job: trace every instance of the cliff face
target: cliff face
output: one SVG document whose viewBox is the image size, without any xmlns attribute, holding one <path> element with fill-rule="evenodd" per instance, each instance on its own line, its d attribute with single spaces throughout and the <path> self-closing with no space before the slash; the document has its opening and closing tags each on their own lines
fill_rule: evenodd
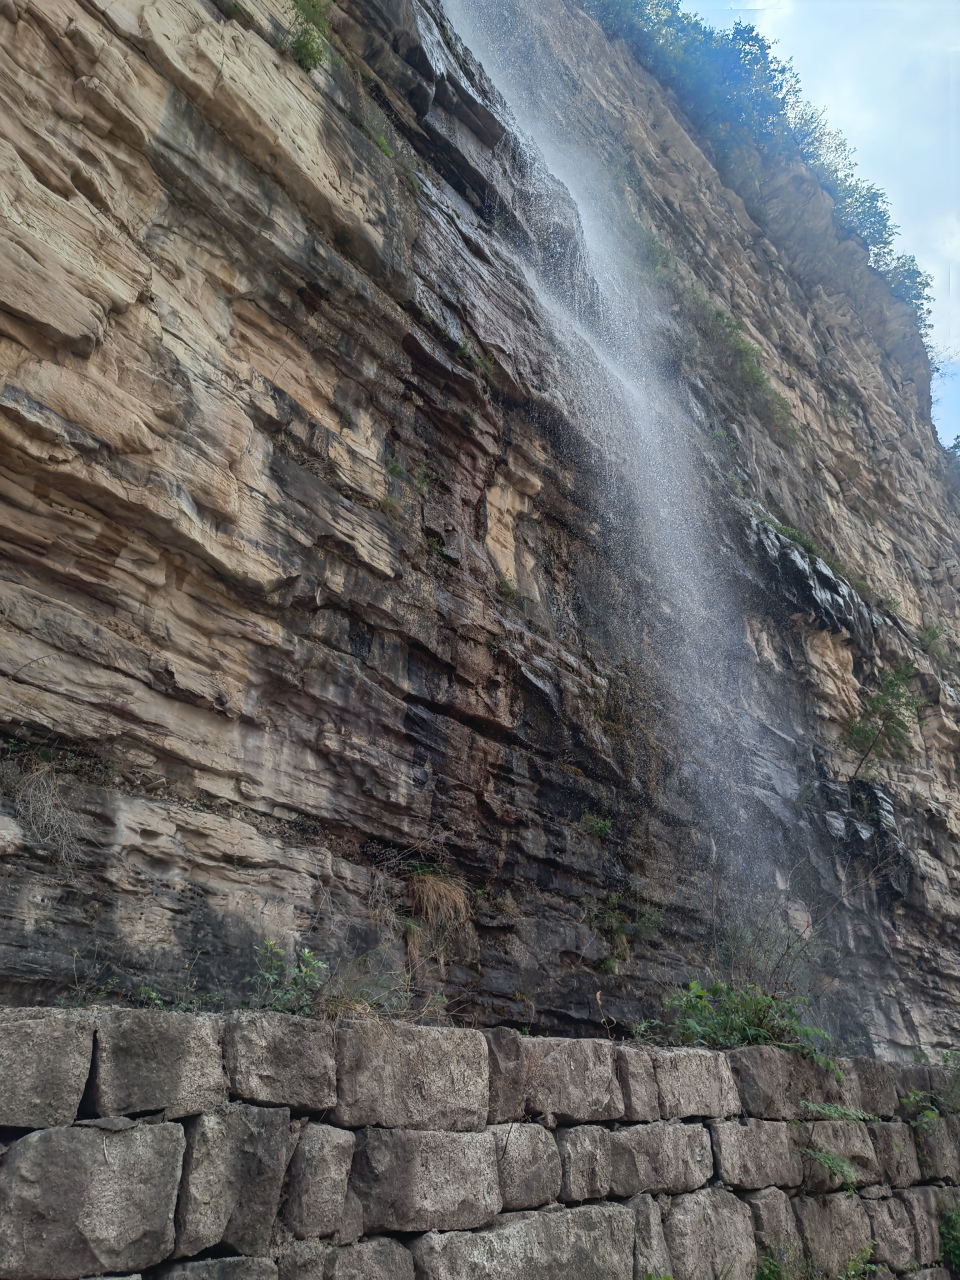
<svg viewBox="0 0 960 1280">
<path fill-rule="evenodd" d="M 651 1013 L 659 989 L 705 961 L 718 924 L 713 819 L 689 785 L 689 725 L 699 690 L 664 681 L 665 633 L 643 620 L 656 584 L 623 529 L 643 528 L 644 488 L 612 473 L 541 283 L 585 271 L 578 209 L 535 150 L 518 140 L 507 103 L 440 13 L 412 0 L 345 0 L 332 12 L 336 57 L 309 75 L 282 52 L 286 15 L 281 2 L 9 0 L 0 9 L 2 200 L 0 314 L 2 519 L 0 709 L 4 728 L 0 968 L 8 1001 L 33 1001 L 73 983 L 240 995 L 264 938 L 312 947 L 334 967 L 352 957 L 387 985 L 442 985 L 459 1017 L 565 1029 Z M 671 98 L 574 7 L 552 0 L 527 14 L 517 55 L 577 85 L 575 118 L 561 93 L 539 100 L 545 122 L 617 177 L 613 208 L 619 227 L 652 228 L 709 296 L 744 321 L 792 411 L 797 434 L 778 439 L 690 355 L 671 312 L 651 301 L 650 329 L 691 409 L 698 495 L 734 582 L 739 676 L 724 688 L 722 715 L 740 724 L 750 768 L 730 787 L 735 833 L 767 813 L 771 846 L 751 873 L 781 895 L 793 930 L 823 918 L 841 1024 L 886 1054 L 949 1041 L 960 1023 L 957 971 L 957 696 L 916 635 L 957 624 L 960 526 L 955 497 L 929 421 L 929 370 L 907 307 L 894 301 L 856 243 L 837 239 L 827 198 L 802 170 L 760 182 L 750 212 L 723 184 Z M 903 655 L 917 663 L 928 702 L 912 753 L 852 795 L 839 731 L 875 675 Z M 898 610 L 877 607 L 762 520 L 764 510 L 813 535 Z"/>
</svg>

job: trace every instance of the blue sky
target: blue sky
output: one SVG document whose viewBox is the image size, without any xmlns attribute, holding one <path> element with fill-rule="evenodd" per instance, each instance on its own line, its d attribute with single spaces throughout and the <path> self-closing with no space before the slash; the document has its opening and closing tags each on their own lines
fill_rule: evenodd
<svg viewBox="0 0 960 1280">
<path fill-rule="evenodd" d="M 808 100 L 826 108 L 831 125 L 841 130 L 856 149 L 860 175 L 888 192 L 894 221 L 903 229 L 896 250 L 915 254 L 922 267 L 935 275 L 934 345 L 954 357 L 947 373 L 934 384 L 934 419 L 945 444 L 960 434 L 960 0 L 773 0 L 769 3 L 740 8 L 722 0 L 689 0 L 684 6 L 715 26 L 728 27 L 738 18 L 752 23 L 777 43 L 778 56 L 793 59 Z"/>
</svg>

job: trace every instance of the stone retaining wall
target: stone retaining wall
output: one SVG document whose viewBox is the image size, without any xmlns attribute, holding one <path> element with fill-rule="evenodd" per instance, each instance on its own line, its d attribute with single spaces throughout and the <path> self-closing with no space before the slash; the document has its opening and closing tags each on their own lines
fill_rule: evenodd
<svg viewBox="0 0 960 1280">
<path fill-rule="evenodd" d="M 844 1061 L 844 1083 L 799 1055 L 755 1046 L 724 1054 L 695 1049 L 648 1049 L 606 1041 L 523 1037 L 510 1029 L 482 1031 L 372 1023 L 329 1024 L 263 1011 L 210 1016 L 103 1008 L 94 1010 L 17 1009 L 0 1012 L 0 1280 L 69 1280 L 102 1274 L 208 1280 L 466 1280 L 477 1278 L 636 1280 L 668 1274 L 679 1280 L 751 1280 L 765 1252 L 804 1256 L 825 1276 L 834 1276 L 870 1240 L 882 1271 L 941 1280 L 938 1217 L 955 1206 L 960 1175 L 960 1119 L 949 1115 L 917 1129 L 897 1115 L 909 1090 L 931 1087 L 931 1068 L 896 1068 L 867 1058 Z M 868 1122 L 812 1118 L 804 1103 L 839 1103 L 878 1117 Z M 840 1154 L 857 1193 L 848 1192 L 812 1151 Z"/>
</svg>

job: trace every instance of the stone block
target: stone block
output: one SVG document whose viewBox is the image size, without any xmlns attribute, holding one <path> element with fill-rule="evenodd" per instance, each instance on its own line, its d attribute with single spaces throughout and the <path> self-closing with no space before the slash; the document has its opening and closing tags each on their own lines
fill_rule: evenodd
<svg viewBox="0 0 960 1280">
<path fill-rule="evenodd" d="M 115 1116 L 164 1111 L 168 1120 L 214 1110 L 227 1099 L 228 1084 L 222 1061 L 219 1018 L 148 1010 L 115 1010 L 99 1014 L 96 1035 L 93 1102 L 98 1116 Z"/>
<path fill-rule="evenodd" d="M 802 1247 L 790 1199 L 782 1190 L 774 1187 L 753 1192 L 743 1197 L 752 1213 L 755 1242 L 762 1256 L 769 1256 L 787 1264 L 797 1264 L 802 1257 Z"/>
<path fill-rule="evenodd" d="M 7 1280 L 37 1280 L 55 1276 L 62 1280 L 111 1271 L 131 1273 L 159 1262 L 170 1255 L 174 1246 L 174 1214 L 185 1142 L 180 1125 L 122 1123 L 109 1129 L 95 1126 L 51 1128 L 32 1133 L 10 1145 L 0 1165 L 0 1274 Z"/>
<path fill-rule="evenodd" d="M 350 1185 L 362 1204 L 365 1235 L 383 1231 L 447 1231 L 468 1230 L 488 1224 L 502 1209 L 496 1162 L 496 1144 L 492 1133 L 451 1133 L 401 1129 L 389 1130 L 369 1128 L 358 1134 Z"/>
<path fill-rule="evenodd" d="M 896 1071 L 891 1064 L 872 1058 L 860 1056 L 853 1059 L 853 1067 L 859 1086 L 859 1106 L 864 1111 L 882 1118 L 888 1118 L 897 1115 L 899 1100 Z"/>
<path fill-rule="evenodd" d="M 659 1096 L 654 1068 L 650 1056 L 643 1047 L 636 1046 L 618 1045 L 616 1051 L 618 1077 L 624 1101 L 623 1119 L 630 1122 L 653 1122 L 660 1119 Z"/>
<path fill-rule="evenodd" d="M 341 1229 L 356 1136 L 351 1132 L 318 1123 L 310 1123 L 303 1128 L 289 1167 L 287 1194 L 283 1212 L 284 1221 L 298 1239 L 333 1235 Z"/>
<path fill-rule="evenodd" d="M 867 1126 L 878 1162 L 881 1181 L 895 1188 L 906 1187 L 920 1181 L 921 1177 L 913 1128 L 904 1122 L 872 1122 Z"/>
<path fill-rule="evenodd" d="M 709 1125 L 717 1171 L 722 1183 L 739 1190 L 756 1190 L 768 1187 L 794 1187 L 799 1185 L 803 1176 L 802 1161 L 785 1122 L 750 1119 L 742 1121 L 715 1122 Z"/>
<path fill-rule="evenodd" d="M 679 1196 L 672 1201 L 664 1222 L 664 1234 L 673 1269 L 674 1280 L 755 1280 L 757 1257 L 750 1207 L 722 1188 L 711 1188 Z"/>
<path fill-rule="evenodd" d="M 946 1115 L 931 1123 L 924 1123 L 916 1127 L 915 1134 L 918 1160 L 923 1181 L 942 1180 L 960 1184 L 960 1116 Z"/>
<path fill-rule="evenodd" d="M 904 1271 L 915 1261 L 916 1243 L 913 1221 L 906 1205 L 898 1198 L 864 1199 L 863 1206 L 870 1222 L 871 1237 L 874 1242 L 872 1261 L 885 1264 L 895 1271 Z"/>
<path fill-rule="evenodd" d="M 611 1194 L 627 1198 L 643 1192 L 662 1193 L 674 1195 L 692 1191 L 702 1186 L 714 1174 L 713 1157 L 709 1133 L 702 1125 L 656 1123 L 619 1129 L 611 1134 Z"/>
<path fill-rule="evenodd" d="M 615 1045 L 610 1041 L 520 1036 L 511 1029 L 484 1032 L 490 1047 L 490 1102 L 489 1123 L 494 1124 L 541 1115 L 550 1123 L 571 1124 L 593 1123 L 621 1118 L 625 1108 L 616 1069 Z"/>
<path fill-rule="evenodd" d="M 567 1211 L 513 1215 L 488 1230 L 469 1233 L 426 1234 L 412 1244 L 418 1280 L 521 1280 L 557 1280 L 568 1275 L 580 1280 L 634 1280 L 634 1215 L 626 1205 L 581 1206 Z"/>
<path fill-rule="evenodd" d="M 284 1105 L 296 1110 L 321 1111 L 332 1109 L 338 1101 L 333 1027 L 330 1023 L 267 1011 L 243 1011 L 226 1016 L 223 1026 L 223 1054 L 232 1094 L 249 1102 L 270 1105 Z"/>
<path fill-rule="evenodd" d="M 696 1117 L 723 1118 L 741 1113 L 741 1103 L 726 1055 L 703 1049 L 650 1049 L 657 1082 L 660 1115 L 664 1120 Z"/>
<path fill-rule="evenodd" d="M 895 1192 L 895 1198 L 904 1204 L 910 1217 L 914 1233 L 914 1257 L 921 1266 L 930 1266 L 936 1263 L 940 1254 L 940 1243 L 939 1224 L 940 1213 L 955 1206 L 956 1192 L 934 1187 L 916 1187 Z"/>
<path fill-rule="evenodd" d="M 151 1280 L 278 1280 L 278 1267 L 271 1258 L 240 1257 L 222 1258 L 188 1262 L 181 1262 L 166 1266 L 151 1274 Z"/>
<path fill-rule="evenodd" d="M 397 1241 L 382 1238 L 368 1240 L 352 1246 L 335 1250 L 323 1280 L 414 1280 L 415 1269 L 412 1253 Z"/>
<path fill-rule="evenodd" d="M 812 1194 L 821 1194 L 838 1190 L 844 1186 L 844 1178 L 833 1171 L 811 1151 L 839 1157 L 846 1161 L 851 1186 L 862 1187 L 880 1182 L 880 1170 L 875 1151 L 865 1124 L 849 1121 L 824 1120 L 792 1126 L 793 1141 L 802 1153 L 804 1190 Z"/>
<path fill-rule="evenodd" d="M 798 1052 L 782 1050 L 769 1046 L 748 1046 L 731 1051 L 727 1055 L 737 1086 L 744 1112 L 751 1117 L 774 1120 L 808 1119 L 811 1114 L 800 1105 L 804 1101 L 812 1103 L 841 1103 L 841 1090 L 834 1074 Z"/>
<path fill-rule="evenodd" d="M 562 1182 L 560 1199 L 566 1202 L 578 1202 L 603 1198 L 609 1193 L 611 1172 L 610 1132 L 598 1126 L 585 1125 L 557 1130 L 556 1141 L 562 1164 Z"/>
<path fill-rule="evenodd" d="M 910 1280 L 951 1280 L 950 1272 L 944 1268 L 935 1267 L 935 1268 L 924 1269 L 910 1273 Z"/>
<path fill-rule="evenodd" d="M 188 1119 L 185 1125 L 186 1143 L 182 1183 L 176 1213 L 176 1257 L 192 1257 L 219 1244 L 250 1256 L 268 1253 L 272 1225 L 277 1213 L 286 1168 L 294 1144 L 287 1109 L 269 1109 L 231 1102 L 212 1112 Z"/>
<path fill-rule="evenodd" d="M 860 1198 L 842 1193 L 814 1197 L 798 1196 L 792 1202 L 799 1232 L 807 1255 L 816 1273 L 817 1269 L 829 1276 L 837 1275 L 871 1239 L 871 1225 Z"/>
<path fill-rule="evenodd" d="M 94 1023 L 92 1016 L 81 1011 L 37 1009 L 28 1011 L 34 1016 L 11 1018 L 4 1009 L 0 1013 L 0 1126 L 36 1129 L 71 1124 L 75 1118 L 91 1067 Z"/>
<path fill-rule="evenodd" d="M 489 1104 L 488 1043 L 479 1031 L 372 1022 L 349 1023 L 340 1028 L 337 1039 L 338 1104 L 331 1116 L 335 1123 L 352 1129 L 367 1126 L 467 1132 L 485 1128 Z"/>
<path fill-rule="evenodd" d="M 560 1193 L 562 1174 L 560 1155 L 553 1135 L 539 1124 L 506 1123 L 492 1127 L 489 1131 L 494 1136 L 503 1211 L 517 1211 L 537 1208 L 556 1199 Z"/>
<path fill-rule="evenodd" d="M 647 1194 L 641 1194 L 629 1200 L 626 1205 L 634 1214 L 635 1230 L 634 1275 L 642 1280 L 649 1275 L 658 1277 L 671 1275 L 673 1270 L 664 1235 L 660 1209 L 653 1197 Z"/>
</svg>

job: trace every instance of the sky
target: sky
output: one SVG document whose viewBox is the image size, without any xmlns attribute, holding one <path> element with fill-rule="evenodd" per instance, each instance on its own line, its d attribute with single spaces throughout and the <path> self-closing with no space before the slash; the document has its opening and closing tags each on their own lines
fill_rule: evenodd
<svg viewBox="0 0 960 1280">
<path fill-rule="evenodd" d="M 893 221 L 902 229 L 895 251 L 914 254 L 922 268 L 934 274 L 934 328 L 931 341 L 949 360 L 934 386 L 934 420 L 944 444 L 960 436 L 960 0 L 773 0 L 740 8 L 724 0 L 689 0 L 683 6 L 716 27 L 728 27 L 739 18 L 752 24 L 777 43 L 776 53 L 785 60 L 792 58 L 808 100 L 827 109 L 829 125 L 842 131 L 856 150 L 860 176 L 884 189 L 890 198 Z"/>
</svg>

